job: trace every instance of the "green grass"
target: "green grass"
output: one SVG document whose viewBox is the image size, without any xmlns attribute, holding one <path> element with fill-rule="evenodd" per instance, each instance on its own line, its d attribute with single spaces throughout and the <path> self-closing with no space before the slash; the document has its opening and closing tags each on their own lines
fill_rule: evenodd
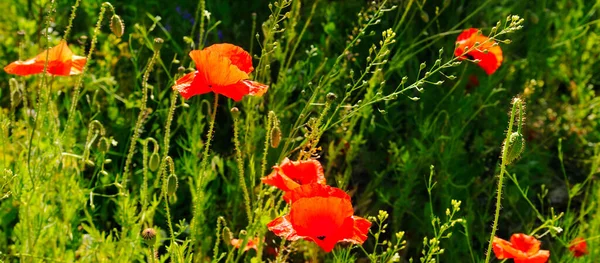
<svg viewBox="0 0 600 263">
<path fill-rule="evenodd" d="M 285 0 L 273 1 L 117 1 L 107 4 L 97 1 L 59 1 L 0 0 L 0 66 L 31 57 L 58 43 L 71 22 L 73 26 L 66 39 L 75 54 L 91 57 L 83 75 L 58 78 L 43 74 L 23 78 L 0 72 L 0 262 L 391 262 L 485 262 L 490 236 L 508 239 L 513 232 L 535 235 L 550 252 L 550 262 L 594 262 L 600 255 L 600 222 L 598 172 L 600 168 L 600 99 L 597 95 L 600 82 L 600 0 L 513 1 L 507 0 L 468 1 L 464 0 L 312 1 Z M 356 215 L 372 220 L 371 233 L 363 246 L 340 244 L 329 254 L 308 241 L 283 241 L 267 230 L 266 223 L 289 211 L 278 191 L 259 181 L 286 157 L 291 159 L 314 158 L 322 163 L 328 183 L 351 194 Z M 271 86 L 263 97 L 246 96 L 240 103 L 211 93 L 185 100 L 171 88 L 175 80 L 195 67 L 187 52 L 225 41 L 242 47 L 254 55 L 252 79 Z M 476 27 L 488 35 L 499 20 L 502 25 L 494 35 L 505 54 L 502 66 L 490 77 L 473 62 L 454 63 L 455 39 L 464 28 Z M 257 250 L 241 251 L 229 245 L 232 237 L 247 240 L 255 235 L 263 239 Z M 587 239 L 589 254 L 575 259 L 567 247 L 576 236 Z M 110 20 L 117 13 L 126 25 L 122 38 L 111 32 Z M 515 143 L 504 143 L 515 132 L 526 141 L 521 155 Z M 511 14 L 524 18 L 522 30 L 504 23 Z M 155 242 L 144 242 L 143 229 L 156 229 Z M 497 199 L 499 178 L 503 181 L 501 199 Z M 489 262 L 500 262 L 491 253 Z M 239 117 L 230 111 L 236 106 Z M 281 137 L 277 146 L 272 137 Z"/>
</svg>

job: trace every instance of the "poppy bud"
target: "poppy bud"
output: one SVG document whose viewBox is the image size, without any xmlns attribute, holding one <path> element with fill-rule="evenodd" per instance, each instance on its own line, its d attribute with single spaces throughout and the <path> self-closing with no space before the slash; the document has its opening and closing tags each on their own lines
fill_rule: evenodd
<svg viewBox="0 0 600 263">
<path fill-rule="evenodd" d="M 521 133 L 515 132 L 513 132 L 510 136 L 508 142 L 506 157 L 506 164 L 510 164 L 515 160 L 519 158 L 521 153 L 524 151 L 525 146 L 525 142 L 524 137 Z"/>
<path fill-rule="evenodd" d="M 111 30 L 115 36 L 119 37 L 119 38 L 123 35 L 124 31 L 124 24 L 122 20 L 118 15 L 114 14 L 111 19 L 110 26 Z"/>
<path fill-rule="evenodd" d="M 327 100 L 332 101 L 336 100 L 337 97 L 336 94 L 335 94 L 331 92 L 326 95 Z"/>
<path fill-rule="evenodd" d="M 149 163 L 149 167 L 151 171 L 155 171 L 158 169 L 160 162 L 160 158 L 158 153 L 157 152 L 153 152 L 150 157 Z"/>
<path fill-rule="evenodd" d="M 156 230 L 152 228 L 147 228 L 143 230 L 141 234 L 144 239 L 145 243 L 149 246 L 153 246 L 156 242 Z"/>
<path fill-rule="evenodd" d="M 232 107 L 230 111 L 233 117 L 237 119 L 239 117 L 240 113 L 238 108 L 236 107 Z"/>
<path fill-rule="evenodd" d="M 275 126 L 271 131 L 271 139 L 270 143 L 272 148 L 276 148 L 279 146 L 281 139 L 281 131 L 279 127 L 277 126 Z"/>
<path fill-rule="evenodd" d="M 185 71 L 185 67 L 181 66 L 179 68 L 178 66 L 178 70 L 180 73 L 184 73 Z"/>
<path fill-rule="evenodd" d="M 164 42 L 165 41 L 161 38 L 155 38 L 154 41 L 153 47 L 154 51 L 159 51 L 162 46 Z"/>
<path fill-rule="evenodd" d="M 178 187 L 178 180 L 176 175 L 174 174 L 170 174 L 167 180 L 167 195 L 171 196 L 175 194 Z"/>
</svg>

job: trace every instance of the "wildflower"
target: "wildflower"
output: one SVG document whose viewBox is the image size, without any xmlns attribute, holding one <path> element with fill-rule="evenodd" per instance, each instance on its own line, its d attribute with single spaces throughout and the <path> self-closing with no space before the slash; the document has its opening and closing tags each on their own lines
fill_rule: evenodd
<svg viewBox="0 0 600 263">
<path fill-rule="evenodd" d="M 291 208 L 289 214 L 277 218 L 267 224 L 269 230 L 275 234 L 292 241 L 302 239 L 314 242 L 327 252 L 330 252 L 338 242 L 350 242 L 356 244 L 362 244 L 367 238 L 367 234 L 372 222 L 360 217 L 353 216 L 353 209 L 349 195 L 340 189 L 316 183 L 299 186 L 291 191 L 286 193 L 291 203 Z"/>
<path fill-rule="evenodd" d="M 541 242 L 534 237 L 520 233 L 511 235 L 510 242 L 494 236 L 493 243 L 493 249 L 494 253 L 498 259 L 514 259 L 514 263 L 545 263 L 548 259 L 551 253 L 547 250 L 540 250 Z"/>
<path fill-rule="evenodd" d="M 268 86 L 254 81 L 248 80 L 248 74 L 254 70 L 251 56 L 240 47 L 230 44 L 216 44 L 201 50 L 194 50 L 189 53 L 196 65 L 196 71 L 185 75 L 176 81 L 173 89 L 178 91 L 186 100 L 193 96 L 207 93 L 212 91 L 230 98 L 236 101 L 240 101 L 244 95 L 261 96 L 267 91 Z"/>
<path fill-rule="evenodd" d="M 15 61 L 4 68 L 5 71 L 10 74 L 14 74 L 24 76 L 43 73 L 47 58 L 48 60 L 46 72 L 51 75 L 58 76 L 64 76 L 77 75 L 81 73 L 86 62 L 86 58 L 81 56 L 74 55 L 72 51 L 69 48 L 65 40 L 61 40 L 58 45 L 40 53 L 36 57 L 23 61 Z"/>
<path fill-rule="evenodd" d="M 324 176 L 324 171 L 319 161 L 315 160 L 309 160 L 291 161 L 286 157 L 279 166 L 274 166 L 271 174 L 261 179 L 263 183 L 274 186 L 284 191 L 289 191 L 298 187 L 301 185 L 315 183 L 326 184 L 326 180 Z"/>
<path fill-rule="evenodd" d="M 574 257 L 580 257 L 585 255 L 588 254 L 587 245 L 587 243 L 584 238 L 578 237 L 572 241 L 570 247 L 569 245 L 569 250 L 574 253 Z"/>
<path fill-rule="evenodd" d="M 456 42 L 457 46 L 455 50 L 455 56 L 457 56 L 459 60 L 469 59 L 474 60 L 479 60 L 478 64 L 489 76 L 499 68 L 503 61 L 503 56 L 501 48 L 497 44 L 496 42 L 481 34 L 478 29 L 471 28 L 463 31 L 458 37 Z M 471 51 L 466 52 L 467 50 Z"/>
<path fill-rule="evenodd" d="M 261 242 L 259 237 L 254 237 L 256 238 L 250 239 L 248 240 L 245 249 L 244 247 L 244 252 L 249 251 L 247 250 L 253 249 L 256 251 L 258 251 L 258 249 L 257 245 Z M 241 239 L 231 239 L 231 241 L 230 242 L 232 246 L 239 249 L 243 242 L 243 240 Z"/>
</svg>

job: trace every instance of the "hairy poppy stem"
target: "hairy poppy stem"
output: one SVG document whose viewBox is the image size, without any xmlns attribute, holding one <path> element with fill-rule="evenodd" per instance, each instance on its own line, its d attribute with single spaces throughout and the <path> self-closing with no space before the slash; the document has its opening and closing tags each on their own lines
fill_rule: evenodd
<svg viewBox="0 0 600 263">
<path fill-rule="evenodd" d="M 201 211 L 203 206 L 202 207 L 201 201 L 203 200 L 204 196 L 203 186 L 206 175 L 206 168 L 208 165 L 209 155 L 210 151 L 210 147 L 213 135 L 216 116 L 218 105 L 219 94 L 214 93 L 214 101 L 210 119 L 209 128 L 207 136 L 201 163 L 200 164 L 200 174 L 197 179 L 196 185 L 196 189 L 195 200 L 193 204 L 194 208 L 193 218 L 194 222 L 192 225 L 193 233 L 191 236 L 193 241 L 192 244 L 197 244 L 197 238 L 199 235 L 198 231 L 201 227 L 204 220 L 202 217 L 203 216 Z"/>
<path fill-rule="evenodd" d="M 505 140 L 503 144 L 501 166 L 501 170 L 499 176 L 497 192 L 496 205 L 495 215 L 489 242 L 486 254 L 486 258 L 485 263 L 489 262 L 491 258 L 491 253 L 493 242 L 496 232 L 498 224 L 501 207 L 501 200 L 502 196 L 503 184 L 504 175 L 506 170 L 508 149 L 510 145 L 509 141 L 512 133 L 515 118 L 518 108 L 519 112 L 519 124 L 521 124 L 523 115 L 522 110 L 522 104 L 520 100 L 515 100 L 513 104 L 510 117 L 509 124 L 506 134 Z M 520 126 L 518 129 L 520 130 Z"/>
<path fill-rule="evenodd" d="M 233 112 L 232 108 L 232 115 L 234 115 L 234 142 L 236 154 L 236 159 L 238 167 L 238 171 L 240 186 L 242 189 L 244 197 L 246 210 L 249 224 L 252 222 L 252 218 L 251 205 L 250 198 L 245 180 L 244 173 L 244 164 L 239 138 L 239 131 L 240 127 L 239 122 L 239 114 Z M 238 108 L 234 108 L 236 112 Z"/>
<path fill-rule="evenodd" d="M 68 37 L 72 29 L 73 20 L 75 19 L 76 15 L 76 11 L 78 8 L 80 4 L 81 0 L 76 0 L 75 4 L 72 7 L 71 15 L 70 16 L 68 25 L 63 36 L 63 39 L 67 40 Z"/>
<path fill-rule="evenodd" d="M 93 32 L 92 40 L 90 45 L 90 49 L 86 58 L 86 62 L 83 67 L 80 75 L 75 85 L 72 97 L 67 119 L 63 133 L 62 138 L 69 135 L 72 127 L 72 123 L 74 118 L 78 100 L 80 93 L 81 87 L 83 83 L 83 79 L 88 66 L 95 49 L 97 41 L 97 37 L 99 33 L 106 10 L 106 7 L 109 7 L 114 14 L 114 7 L 108 2 L 102 3 L 97 22 Z M 65 31 L 65 36 L 71 31 Z M 74 15 L 75 10 L 73 10 Z"/>
<path fill-rule="evenodd" d="M 132 136 L 131 135 L 130 145 L 122 177 L 122 190 L 126 190 L 127 181 L 129 174 L 129 168 L 132 163 L 136 145 L 142 129 L 143 122 L 147 118 L 148 114 L 147 110 L 148 90 L 148 81 L 150 72 L 151 72 L 156 61 L 159 56 L 159 51 L 155 50 L 154 54 L 150 59 L 147 66 L 142 79 L 142 101 L 140 107 L 140 112 L 137 119 Z"/>
</svg>

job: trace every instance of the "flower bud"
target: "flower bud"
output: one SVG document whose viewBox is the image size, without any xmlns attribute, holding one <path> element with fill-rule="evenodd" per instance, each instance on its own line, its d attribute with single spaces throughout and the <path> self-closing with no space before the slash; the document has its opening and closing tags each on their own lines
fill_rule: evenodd
<svg viewBox="0 0 600 263">
<path fill-rule="evenodd" d="M 172 196 L 175 194 L 178 187 L 178 180 L 176 175 L 175 174 L 171 174 L 168 176 L 167 183 L 167 194 L 168 196 Z"/>
<path fill-rule="evenodd" d="M 281 139 L 281 131 L 279 127 L 277 126 L 275 126 L 271 131 L 271 139 L 270 143 L 272 148 L 276 148 L 279 146 Z"/>
<path fill-rule="evenodd" d="M 508 142 L 506 157 L 506 161 L 505 159 L 507 165 L 512 163 L 517 159 L 519 158 L 525 147 L 525 141 L 524 137 L 521 133 L 515 132 L 513 132 L 510 136 Z"/>
<path fill-rule="evenodd" d="M 115 36 L 119 37 L 120 38 L 124 33 L 124 24 L 122 20 L 119 15 L 114 14 L 111 19 L 110 26 L 111 30 Z"/>
<path fill-rule="evenodd" d="M 149 166 L 150 170 L 154 172 L 158 169 L 160 162 L 160 157 L 158 153 L 157 152 L 153 152 L 150 157 L 149 162 Z"/>
</svg>

